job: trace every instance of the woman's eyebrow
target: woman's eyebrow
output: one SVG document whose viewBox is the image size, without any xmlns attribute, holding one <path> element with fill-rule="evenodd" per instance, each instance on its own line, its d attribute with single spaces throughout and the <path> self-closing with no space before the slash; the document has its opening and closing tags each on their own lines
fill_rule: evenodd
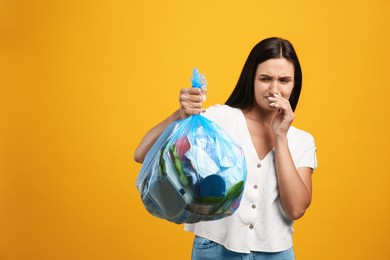
<svg viewBox="0 0 390 260">
<path fill-rule="evenodd" d="M 274 77 L 267 74 L 260 74 L 257 76 L 264 77 L 269 77 L 271 78 Z M 287 76 L 282 76 L 278 78 L 288 79 L 292 79 L 294 77 L 290 76 L 286 75 Z"/>
</svg>

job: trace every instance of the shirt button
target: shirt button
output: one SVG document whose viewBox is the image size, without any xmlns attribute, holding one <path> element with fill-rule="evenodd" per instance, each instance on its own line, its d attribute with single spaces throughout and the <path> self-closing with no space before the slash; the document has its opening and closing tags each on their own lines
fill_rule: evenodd
<svg viewBox="0 0 390 260">
<path fill-rule="evenodd" d="M 252 208 L 255 209 L 256 207 L 256 205 L 254 204 L 252 204 Z"/>
<path fill-rule="evenodd" d="M 252 223 L 250 226 L 249 224 L 249 229 L 253 229 L 254 227 L 254 225 Z"/>
<path fill-rule="evenodd" d="M 261 166 L 261 164 L 259 162 L 257 165 L 257 168 L 260 168 Z"/>
<path fill-rule="evenodd" d="M 257 184 L 253 186 L 254 189 L 258 189 L 258 185 Z"/>
</svg>

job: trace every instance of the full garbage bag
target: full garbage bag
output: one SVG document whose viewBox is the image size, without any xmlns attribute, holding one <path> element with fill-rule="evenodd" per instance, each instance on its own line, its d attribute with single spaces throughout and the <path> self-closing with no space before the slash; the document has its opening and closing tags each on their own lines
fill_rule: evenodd
<svg viewBox="0 0 390 260">
<path fill-rule="evenodd" d="M 242 148 L 217 125 L 212 121 L 201 115 L 193 115 L 187 118 L 171 123 L 163 132 L 147 154 L 137 179 L 136 184 L 145 208 L 154 216 L 176 223 L 192 223 L 220 219 L 231 215 L 239 208 L 247 173 L 245 157 Z"/>
</svg>

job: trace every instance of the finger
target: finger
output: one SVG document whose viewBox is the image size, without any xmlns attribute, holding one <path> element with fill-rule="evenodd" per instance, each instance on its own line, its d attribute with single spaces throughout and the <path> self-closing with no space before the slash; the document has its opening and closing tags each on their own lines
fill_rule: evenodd
<svg viewBox="0 0 390 260">
<path fill-rule="evenodd" d="M 200 90 L 201 89 L 192 90 L 186 89 L 188 90 L 183 90 L 180 92 L 179 101 L 185 101 L 198 102 L 202 102 L 202 94 Z"/>
<path fill-rule="evenodd" d="M 180 91 L 180 96 L 189 96 L 193 95 L 198 96 L 196 95 L 201 95 L 201 90 L 197 88 L 182 88 Z"/>
<path fill-rule="evenodd" d="M 277 108 L 277 113 L 282 116 L 287 120 L 292 122 L 294 120 L 295 116 L 290 104 L 289 101 L 279 100 L 274 102 L 273 102 L 269 105 L 276 110 Z"/>
<path fill-rule="evenodd" d="M 194 94 L 201 94 L 202 90 L 201 88 L 196 88 L 192 87 L 194 88 L 187 88 L 189 92 L 189 93 Z"/>
<path fill-rule="evenodd" d="M 179 100 L 182 104 L 182 102 L 192 103 L 196 103 L 201 105 L 203 100 L 202 96 L 185 95 L 181 95 L 180 97 L 179 95 Z"/>
<path fill-rule="evenodd" d="M 199 114 L 201 113 L 201 109 L 195 109 L 197 108 L 191 109 L 187 108 L 182 110 L 181 109 L 182 113 L 186 116 L 184 117 L 188 117 L 195 114 Z"/>
<path fill-rule="evenodd" d="M 275 102 L 276 103 L 272 103 L 269 105 L 278 110 L 278 114 L 283 115 L 287 118 L 294 118 L 294 114 L 289 103 L 287 104 L 284 102 L 277 103 Z"/>
<path fill-rule="evenodd" d="M 275 94 L 274 97 L 268 97 L 271 103 L 270 104 L 271 107 L 277 108 L 285 110 L 287 110 L 291 109 L 291 111 L 292 111 L 290 103 L 288 100 L 282 97 Z"/>
<path fill-rule="evenodd" d="M 189 93 L 193 94 L 200 93 L 201 91 L 201 89 L 199 88 L 184 88 L 180 89 L 180 92 L 185 93 Z"/>
<path fill-rule="evenodd" d="M 271 101 L 270 106 L 274 108 L 279 108 L 277 109 L 283 108 L 283 109 L 287 108 L 286 105 L 287 104 L 282 101 L 278 100 L 269 100 Z"/>
<path fill-rule="evenodd" d="M 288 100 L 281 96 L 277 94 L 274 94 L 274 95 L 267 98 L 271 101 L 288 101 Z"/>
<path fill-rule="evenodd" d="M 186 101 L 182 101 L 181 104 L 183 108 L 188 109 L 200 109 L 202 107 L 202 103 L 200 102 L 194 102 Z"/>
<path fill-rule="evenodd" d="M 207 89 L 206 87 L 202 88 L 201 89 L 202 101 L 205 102 L 206 101 Z"/>
<path fill-rule="evenodd" d="M 198 88 L 185 88 L 181 89 L 181 94 L 196 95 L 200 95 L 202 94 L 202 90 Z"/>
<path fill-rule="evenodd" d="M 184 117 L 188 117 L 195 114 L 200 114 L 202 106 L 202 103 L 200 102 L 182 101 L 180 101 L 180 111 L 183 116 L 184 114 Z"/>
</svg>

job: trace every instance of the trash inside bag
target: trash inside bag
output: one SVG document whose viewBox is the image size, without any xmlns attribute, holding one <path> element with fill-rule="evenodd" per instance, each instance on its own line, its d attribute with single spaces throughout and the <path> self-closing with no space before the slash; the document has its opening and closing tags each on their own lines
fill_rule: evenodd
<svg viewBox="0 0 390 260">
<path fill-rule="evenodd" d="M 188 118 L 172 123 L 162 134 L 146 156 L 137 180 L 137 186 L 146 209 L 153 215 L 177 223 L 193 223 L 202 221 L 219 219 L 233 214 L 239 206 L 247 173 L 244 154 L 241 148 L 236 144 L 214 123 L 201 115 L 194 115 Z"/>
<path fill-rule="evenodd" d="M 218 125 L 201 115 L 193 115 L 188 118 L 171 123 L 160 136 L 147 154 L 137 179 L 136 184 L 145 207 L 152 215 L 176 223 L 195 223 L 201 221 L 216 220 L 232 215 L 239 207 L 247 174 L 246 163 L 243 151 Z"/>
</svg>

